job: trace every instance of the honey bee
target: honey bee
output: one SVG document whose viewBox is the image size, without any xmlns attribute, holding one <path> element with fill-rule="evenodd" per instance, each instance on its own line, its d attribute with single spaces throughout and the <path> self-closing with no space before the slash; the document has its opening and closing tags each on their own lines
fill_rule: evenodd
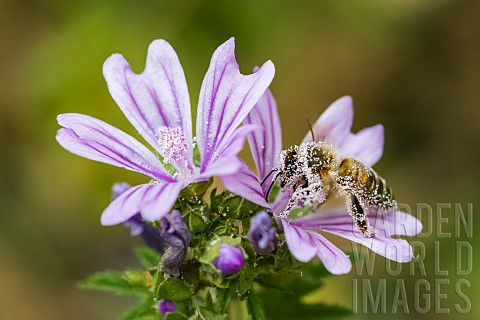
<svg viewBox="0 0 480 320">
<path fill-rule="evenodd" d="M 335 146 L 324 142 L 308 142 L 297 146 L 293 146 L 281 153 L 278 167 L 272 170 L 276 173 L 269 188 L 279 179 L 281 187 L 291 189 L 292 195 L 285 210 L 280 216 L 287 217 L 292 209 L 309 205 L 317 207 L 324 203 L 331 192 L 336 191 L 346 196 L 346 205 L 349 213 L 360 232 L 366 237 L 371 237 L 375 236 L 369 224 L 367 215 L 370 209 L 382 214 L 388 214 L 396 210 L 397 205 L 392 192 L 385 180 L 376 173 L 373 169 L 352 157 L 343 157 Z"/>
</svg>

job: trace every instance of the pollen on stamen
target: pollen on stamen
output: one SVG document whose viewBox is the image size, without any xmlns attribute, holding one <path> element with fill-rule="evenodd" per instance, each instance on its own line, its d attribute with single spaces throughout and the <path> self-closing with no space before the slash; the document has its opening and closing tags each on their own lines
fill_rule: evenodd
<svg viewBox="0 0 480 320">
<path fill-rule="evenodd" d="M 163 127 L 159 129 L 159 134 L 158 143 L 160 147 L 160 152 L 164 158 L 164 163 L 169 164 L 173 162 L 177 162 L 185 158 L 185 154 L 187 147 L 186 138 L 180 128 Z"/>
</svg>

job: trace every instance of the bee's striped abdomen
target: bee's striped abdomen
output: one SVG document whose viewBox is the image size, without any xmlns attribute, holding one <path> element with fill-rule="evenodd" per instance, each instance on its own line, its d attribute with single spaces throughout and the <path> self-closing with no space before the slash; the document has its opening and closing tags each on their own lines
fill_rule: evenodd
<svg viewBox="0 0 480 320">
<path fill-rule="evenodd" d="M 344 158 L 339 166 L 337 174 L 337 180 L 339 184 L 349 189 L 357 197 L 369 205 L 383 211 L 388 211 L 395 207 L 396 203 L 393 197 L 391 190 L 386 183 L 386 181 L 382 178 L 372 169 L 355 159 L 351 158 Z"/>
</svg>

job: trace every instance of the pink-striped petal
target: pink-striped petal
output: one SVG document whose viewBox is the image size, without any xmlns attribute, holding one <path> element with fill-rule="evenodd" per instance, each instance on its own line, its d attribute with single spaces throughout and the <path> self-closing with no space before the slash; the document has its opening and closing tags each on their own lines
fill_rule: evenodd
<svg viewBox="0 0 480 320">
<path fill-rule="evenodd" d="M 104 64 L 103 71 L 110 93 L 127 118 L 150 145 L 158 150 L 158 139 L 159 129 L 163 127 L 180 128 L 186 137 L 189 155 L 187 160 L 191 168 L 192 150 L 192 124 L 189 95 L 184 73 L 174 49 L 165 40 L 155 40 L 149 45 L 145 70 L 140 74 L 135 74 L 123 56 L 119 54 L 115 54 L 109 57 Z"/>
<path fill-rule="evenodd" d="M 384 127 L 380 123 L 371 127 L 365 128 L 354 134 L 349 134 L 339 146 L 345 155 L 350 155 L 358 159 L 368 166 L 372 166 L 379 161 L 383 154 L 384 142 Z"/>
<path fill-rule="evenodd" d="M 366 238 L 357 230 L 352 230 L 348 228 L 341 230 L 338 228 L 326 230 L 326 231 L 365 246 L 376 253 L 383 256 L 388 259 L 403 263 L 410 262 L 413 257 L 413 253 L 411 245 L 406 240 L 397 238 L 385 237 L 379 234 L 373 237 Z"/>
<path fill-rule="evenodd" d="M 409 236 L 414 236 L 421 232 L 422 228 L 422 223 L 413 216 L 401 211 L 397 211 L 392 214 L 384 215 L 386 214 L 369 213 L 368 217 L 370 224 L 373 228 L 376 234 L 386 238 L 394 235 Z M 324 210 L 320 214 L 312 214 L 302 218 L 290 221 L 290 223 L 296 226 L 315 230 L 332 231 L 340 230 L 341 231 L 349 230 L 349 232 L 355 232 L 357 229 L 352 219 L 348 214 L 345 208 L 333 208 Z"/>
<path fill-rule="evenodd" d="M 161 182 L 157 184 L 144 184 L 133 187 L 123 193 L 110 204 L 104 211 L 101 218 L 102 225 L 113 225 L 125 222 L 139 212 L 144 220 L 151 221 L 159 220 L 170 211 L 178 196 L 183 186 L 183 183 L 177 183 Z"/>
<path fill-rule="evenodd" d="M 281 189 L 281 190 L 277 197 L 276 198 L 270 205 L 271 208 L 274 213 L 279 213 L 283 212 L 286 208 L 289 201 L 292 195 L 292 193 L 290 189 Z"/>
<path fill-rule="evenodd" d="M 253 132 L 248 138 L 251 151 L 256 165 L 259 178 L 262 182 L 274 167 L 278 167 L 278 159 L 279 155 L 282 150 L 282 139 L 280 122 L 276 102 L 271 92 L 267 89 L 256 105 L 244 120 L 244 124 L 253 124 L 261 126 L 265 130 Z M 272 176 L 264 182 L 264 192 L 266 192 L 271 182 Z"/>
<path fill-rule="evenodd" d="M 420 221 L 414 217 L 401 211 L 397 211 L 391 215 L 369 214 L 370 223 L 374 230 L 376 235 L 370 238 L 364 237 L 354 224 L 351 217 L 345 212 L 341 215 L 342 209 L 330 209 L 330 214 L 323 215 L 319 214 L 307 216 L 306 218 L 290 221 L 291 224 L 299 228 L 323 231 L 331 233 L 361 244 L 369 248 L 373 251 L 391 260 L 399 262 L 409 262 L 412 258 L 412 248 L 406 240 L 390 237 L 394 235 L 416 235 L 421 231 L 422 225 Z"/>
<path fill-rule="evenodd" d="M 349 96 L 344 96 L 333 102 L 321 115 L 314 124 L 312 128 L 315 136 L 315 141 L 320 141 L 331 142 L 338 146 L 343 142 L 343 140 L 349 133 L 353 123 L 353 99 Z M 301 143 L 312 141 L 311 133 L 309 131 Z"/>
<path fill-rule="evenodd" d="M 287 220 L 282 220 L 285 237 L 289 250 L 296 259 L 302 262 L 309 262 L 313 257 L 318 256 L 328 271 L 333 274 L 344 274 L 349 272 L 352 266 L 351 262 L 344 252 L 342 251 L 321 235 L 313 231 L 305 230 L 290 224 Z"/>
<path fill-rule="evenodd" d="M 235 173 L 233 175 L 223 176 L 221 178 L 225 188 L 231 192 L 236 194 L 246 199 L 263 207 L 268 208 L 269 206 L 265 200 L 264 192 L 261 187 L 257 177 L 253 171 L 243 162 L 242 163 L 240 169 Z"/>
<path fill-rule="evenodd" d="M 168 174 L 161 163 L 153 153 L 131 136 L 112 126 L 102 121 L 86 115 L 73 114 L 62 114 L 57 117 L 58 123 L 64 127 L 57 132 L 57 140 L 66 150 L 83 157 L 121 167 L 144 174 L 158 180 L 168 181 L 172 182 L 176 181 L 172 176 Z"/>
<path fill-rule="evenodd" d="M 251 125 L 245 125 L 236 130 L 232 137 L 228 140 L 228 144 L 222 146 L 215 160 L 198 176 L 197 180 L 207 179 L 214 176 L 227 176 L 233 174 L 239 170 L 243 162 L 237 157 L 238 152 L 240 152 L 245 142 L 247 136 L 255 130 L 260 130 L 259 126 Z"/>
<path fill-rule="evenodd" d="M 274 66 L 270 61 L 266 62 L 259 71 L 247 76 L 241 74 L 234 55 L 234 42 L 233 38 L 220 46 L 212 56 L 211 63 L 203 81 L 199 99 L 197 122 L 197 132 L 198 144 L 201 155 L 201 173 L 207 170 L 207 167 L 217 160 L 219 152 L 226 144 L 235 131 L 263 94 L 272 81 L 274 74 Z"/>
<path fill-rule="evenodd" d="M 338 147 L 345 156 L 353 156 L 367 165 L 372 166 L 380 159 L 383 154 L 384 140 L 384 130 L 382 125 L 376 125 L 360 130 L 357 134 L 351 133 L 351 129 L 353 121 L 353 102 L 352 98 L 348 96 L 344 96 L 333 102 L 322 114 L 318 119 L 313 126 L 313 130 L 315 137 L 315 141 L 321 141 L 333 143 Z M 310 132 L 305 137 L 303 142 L 313 141 Z"/>
</svg>

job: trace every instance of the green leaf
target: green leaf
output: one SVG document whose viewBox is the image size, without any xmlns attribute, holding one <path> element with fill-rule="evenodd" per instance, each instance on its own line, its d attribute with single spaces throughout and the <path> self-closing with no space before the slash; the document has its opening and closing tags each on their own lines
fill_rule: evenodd
<svg viewBox="0 0 480 320">
<path fill-rule="evenodd" d="M 121 272 L 106 271 L 104 272 L 96 273 L 79 284 L 82 289 L 90 289 L 95 290 L 106 291 L 114 293 L 118 295 L 140 295 L 151 294 L 150 290 L 146 287 L 135 285 L 131 283 L 124 278 L 125 274 Z"/>
<path fill-rule="evenodd" d="M 177 312 L 173 313 L 170 313 L 170 312 L 166 314 L 164 318 L 166 320 L 184 320 L 188 319 L 188 317 L 182 314 Z"/>
<path fill-rule="evenodd" d="M 157 288 L 156 295 L 157 299 L 168 299 L 176 301 L 186 299 L 193 295 L 193 289 L 191 285 L 184 281 L 179 279 L 173 278 L 166 278 L 159 284 Z"/>
<path fill-rule="evenodd" d="M 199 319 L 218 320 L 224 320 L 228 318 L 228 315 L 226 314 L 219 314 L 208 309 L 204 308 L 197 308 L 197 317 L 193 318 L 195 319 Z"/>
<path fill-rule="evenodd" d="M 130 308 L 125 311 L 118 319 L 119 320 L 137 320 L 145 316 L 155 316 L 159 313 L 158 312 L 155 308 L 155 302 L 153 299 L 153 297 L 149 297 L 149 298 L 139 302 Z"/>
<path fill-rule="evenodd" d="M 262 281 L 266 282 L 265 290 L 261 292 L 267 318 L 283 320 L 300 318 L 305 319 L 318 319 L 320 314 L 323 319 L 344 318 L 352 314 L 350 310 L 339 306 L 320 303 L 316 304 L 306 304 L 302 302 L 302 297 L 306 294 L 321 287 L 325 278 L 332 275 L 325 269 L 322 263 L 310 263 L 304 266 L 300 274 L 296 272 L 289 274 L 280 275 L 267 278 L 258 279 L 258 283 L 263 284 Z M 279 278 L 279 283 L 291 290 L 294 294 L 289 294 L 278 290 L 269 285 L 277 278 Z"/>
<path fill-rule="evenodd" d="M 248 292 L 247 299 L 247 308 L 248 312 L 252 319 L 253 320 L 262 320 L 266 319 L 261 299 L 256 295 L 253 289 Z"/>
<path fill-rule="evenodd" d="M 216 289 L 216 304 L 217 310 L 218 310 L 222 313 L 224 313 L 228 306 L 230 302 L 232 297 L 235 293 L 235 291 L 234 286 L 229 286 L 231 287 L 225 289 L 217 288 Z"/>
<path fill-rule="evenodd" d="M 257 275 L 256 269 L 250 268 L 243 268 L 239 276 L 238 283 L 238 292 L 239 294 L 243 294 L 248 291 L 252 289 L 254 280 Z"/>
<path fill-rule="evenodd" d="M 270 288 L 275 289 L 283 293 L 289 294 L 293 294 L 295 292 L 287 286 L 289 285 L 284 280 L 284 275 L 278 275 L 276 276 L 261 278 L 256 279 L 256 282 L 262 286 Z"/>
<path fill-rule="evenodd" d="M 152 248 L 145 246 L 139 246 L 134 249 L 134 252 L 136 256 L 139 260 L 142 265 L 143 266 L 148 269 L 152 269 L 157 267 L 161 260 L 161 256 L 158 251 Z"/>
</svg>

